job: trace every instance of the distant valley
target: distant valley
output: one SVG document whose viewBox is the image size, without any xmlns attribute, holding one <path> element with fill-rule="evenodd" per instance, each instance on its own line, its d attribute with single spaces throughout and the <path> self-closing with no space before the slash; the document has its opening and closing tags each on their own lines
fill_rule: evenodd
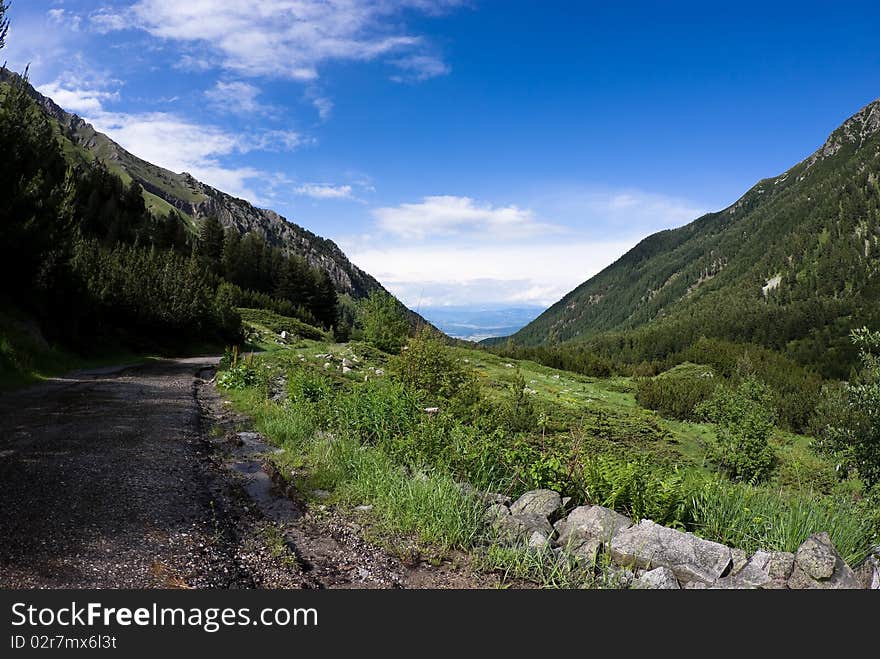
<svg viewBox="0 0 880 659">
<path fill-rule="evenodd" d="M 515 306 L 511 307 L 491 306 L 445 306 L 421 308 L 416 311 L 447 334 L 454 338 L 478 342 L 488 338 L 507 336 L 515 333 L 539 316 L 546 308 L 538 306 Z"/>
</svg>

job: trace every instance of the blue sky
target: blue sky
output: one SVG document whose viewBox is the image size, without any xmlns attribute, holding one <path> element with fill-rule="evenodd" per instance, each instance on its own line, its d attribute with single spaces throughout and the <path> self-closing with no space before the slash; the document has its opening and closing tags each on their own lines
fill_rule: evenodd
<svg viewBox="0 0 880 659">
<path fill-rule="evenodd" d="M 759 179 L 779 174 L 820 146 L 826 135 L 856 110 L 880 96 L 880 4 L 873 2 L 686 3 L 522 2 L 435 0 L 13 0 L 6 60 L 15 70 L 31 64 L 31 82 L 66 108 L 81 115 L 137 155 L 176 171 L 185 171 L 338 242 L 354 262 L 375 276 L 411 306 L 550 304 L 654 231 L 684 224 L 705 211 L 724 209 Z"/>
</svg>

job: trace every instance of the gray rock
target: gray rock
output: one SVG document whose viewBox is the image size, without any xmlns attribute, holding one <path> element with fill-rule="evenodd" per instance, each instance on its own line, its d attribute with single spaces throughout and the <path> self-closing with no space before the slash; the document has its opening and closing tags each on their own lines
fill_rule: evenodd
<svg viewBox="0 0 880 659">
<path fill-rule="evenodd" d="M 711 584 L 729 572 L 732 566 L 732 558 L 730 549 L 724 545 L 699 538 L 690 533 L 686 533 L 658 525 L 650 520 L 642 520 L 638 525 L 622 531 L 611 540 L 610 551 L 612 559 L 619 565 L 652 568 L 660 566 L 669 568 L 681 582 L 687 583 L 696 581 Z"/>
<path fill-rule="evenodd" d="M 540 530 L 534 530 L 529 536 L 527 544 L 532 549 L 544 550 L 549 548 L 551 543 L 550 539 L 546 533 Z"/>
<path fill-rule="evenodd" d="M 736 554 L 742 550 L 731 550 L 734 562 L 734 567 L 730 574 L 719 579 L 709 587 L 716 589 L 752 589 L 763 588 L 773 581 L 768 573 L 768 568 L 771 557 L 770 553 L 758 550 L 737 569 L 736 564 L 738 556 Z"/>
<path fill-rule="evenodd" d="M 732 573 L 736 573 L 742 569 L 748 563 L 749 557 L 748 553 L 742 549 L 732 548 L 731 551 L 733 567 L 732 568 Z"/>
<path fill-rule="evenodd" d="M 833 575 L 837 559 L 837 553 L 833 546 L 827 533 L 813 535 L 806 539 L 798 549 L 796 555 L 796 564 L 803 572 L 814 579 L 828 579 Z"/>
<path fill-rule="evenodd" d="M 362 512 L 369 512 L 373 510 L 373 505 L 369 504 L 365 504 L 363 505 L 359 505 L 355 507 L 355 510 Z"/>
<path fill-rule="evenodd" d="M 834 547 L 827 533 L 823 532 L 810 536 L 799 548 L 795 556 L 795 561 L 791 576 L 788 580 L 788 588 L 793 589 L 858 589 L 860 585 L 853 571 L 840 556 Z"/>
<path fill-rule="evenodd" d="M 631 527 L 633 523 L 631 519 L 612 510 L 601 506 L 580 506 L 571 511 L 567 518 L 556 523 L 555 527 L 559 535 L 558 543 L 563 546 L 569 544 L 578 543 L 585 539 L 596 538 L 607 543 L 620 532 Z"/>
<path fill-rule="evenodd" d="M 596 564 L 600 550 L 603 544 L 601 540 L 596 537 L 591 539 L 583 539 L 580 543 L 568 545 L 566 549 L 560 548 L 569 555 L 581 566 L 592 566 Z"/>
<path fill-rule="evenodd" d="M 861 587 L 865 589 L 880 590 L 880 560 L 875 556 L 871 556 L 861 564 L 855 571 L 855 573 Z"/>
<path fill-rule="evenodd" d="M 555 531 L 545 516 L 529 513 L 510 514 L 505 517 L 502 512 L 492 524 L 493 528 L 506 540 L 513 542 L 529 540 L 535 531 L 541 532 L 549 540 L 554 537 Z"/>
<path fill-rule="evenodd" d="M 510 510 L 504 504 L 491 504 L 484 513 L 484 518 L 487 524 L 494 525 L 502 521 L 511 515 Z"/>
<path fill-rule="evenodd" d="M 793 553 L 776 551 L 778 552 L 771 552 L 770 559 L 767 567 L 767 571 L 770 577 L 775 580 L 779 579 L 786 580 L 790 577 L 794 566 L 795 556 Z"/>
<path fill-rule="evenodd" d="M 643 574 L 632 583 L 634 589 L 680 589 L 680 585 L 674 574 L 669 568 L 663 567 L 658 567 Z"/>
<path fill-rule="evenodd" d="M 511 512 L 514 514 L 526 513 L 539 515 L 547 518 L 551 518 L 561 510 L 561 496 L 557 492 L 547 489 L 537 489 L 525 493 L 511 505 Z"/>
<path fill-rule="evenodd" d="M 319 500 L 324 500 L 328 499 L 331 495 L 329 491 L 321 489 L 314 489 L 311 493 L 313 497 Z"/>
</svg>

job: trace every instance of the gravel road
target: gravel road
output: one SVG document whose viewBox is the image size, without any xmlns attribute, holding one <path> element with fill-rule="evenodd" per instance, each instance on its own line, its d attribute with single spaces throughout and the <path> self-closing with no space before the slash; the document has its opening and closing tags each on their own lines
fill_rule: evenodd
<svg viewBox="0 0 880 659">
<path fill-rule="evenodd" d="M 210 380 L 217 358 L 188 358 L 80 372 L 16 392 L 0 395 L 0 588 L 390 588 L 489 587 L 497 580 L 446 565 L 404 564 L 397 557 L 362 539 L 357 522 L 334 510 L 313 511 L 273 488 L 277 501 L 266 501 L 267 489 L 259 486 L 272 471 L 256 455 L 243 462 L 240 436 L 249 421 L 224 406 Z"/>
</svg>

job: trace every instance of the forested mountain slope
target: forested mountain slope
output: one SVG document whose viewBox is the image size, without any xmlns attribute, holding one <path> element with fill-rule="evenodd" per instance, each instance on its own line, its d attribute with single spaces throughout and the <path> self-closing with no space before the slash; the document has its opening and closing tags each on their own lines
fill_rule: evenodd
<svg viewBox="0 0 880 659">
<path fill-rule="evenodd" d="M 575 289 L 511 338 L 516 345 L 547 346 L 566 342 L 614 338 L 637 359 L 657 358 L 682 349 L 702 336 L 756 344 L 782 351 L 798 361 L 833 371 L 848 343 L 848 328 L 864 324 L 880 325 L 880 131 L 880 104 L 879 100 L 862 109 L 831 134 L 821 148 L 804 161 L 776 177 L 762 180 L 729 208 L 706 215 L 681 228 L 659 232 L 647 238 L 606 269 Z"/>
<path fill-rule="evenodd" d="M 187 173 L 175 173 L 147 162 L 130 153 L 76 115 L 65 111 L 52 100 L 29 86 L 28 92 L 50 118 L 59 124 L 62 136 L 70 143 L 64 147 L 68 156 L 100 161 L 127 183 L 133 180 L 142 186 L 148 207 L 161 213 L 175 208 L 185 219 L 198 220 L 208 216 L 216 216 L 224 227 L 233 227 L 240 233 L 255 232 L 264 238 L 269 245 L 280 247 L 305 258 L 310 266 L 327 271 L 339 293 L 347 293 L 356 298 L 365 297 L 370 291 L 382 288 L 379 282 L 353 264 L 333 241 L 321 237 L 287 220 L 273 211 L 259 208 L 200 182 Z M 0 83 L 17 78 L 16 74 L 0 66 Z"/>
</svg>

